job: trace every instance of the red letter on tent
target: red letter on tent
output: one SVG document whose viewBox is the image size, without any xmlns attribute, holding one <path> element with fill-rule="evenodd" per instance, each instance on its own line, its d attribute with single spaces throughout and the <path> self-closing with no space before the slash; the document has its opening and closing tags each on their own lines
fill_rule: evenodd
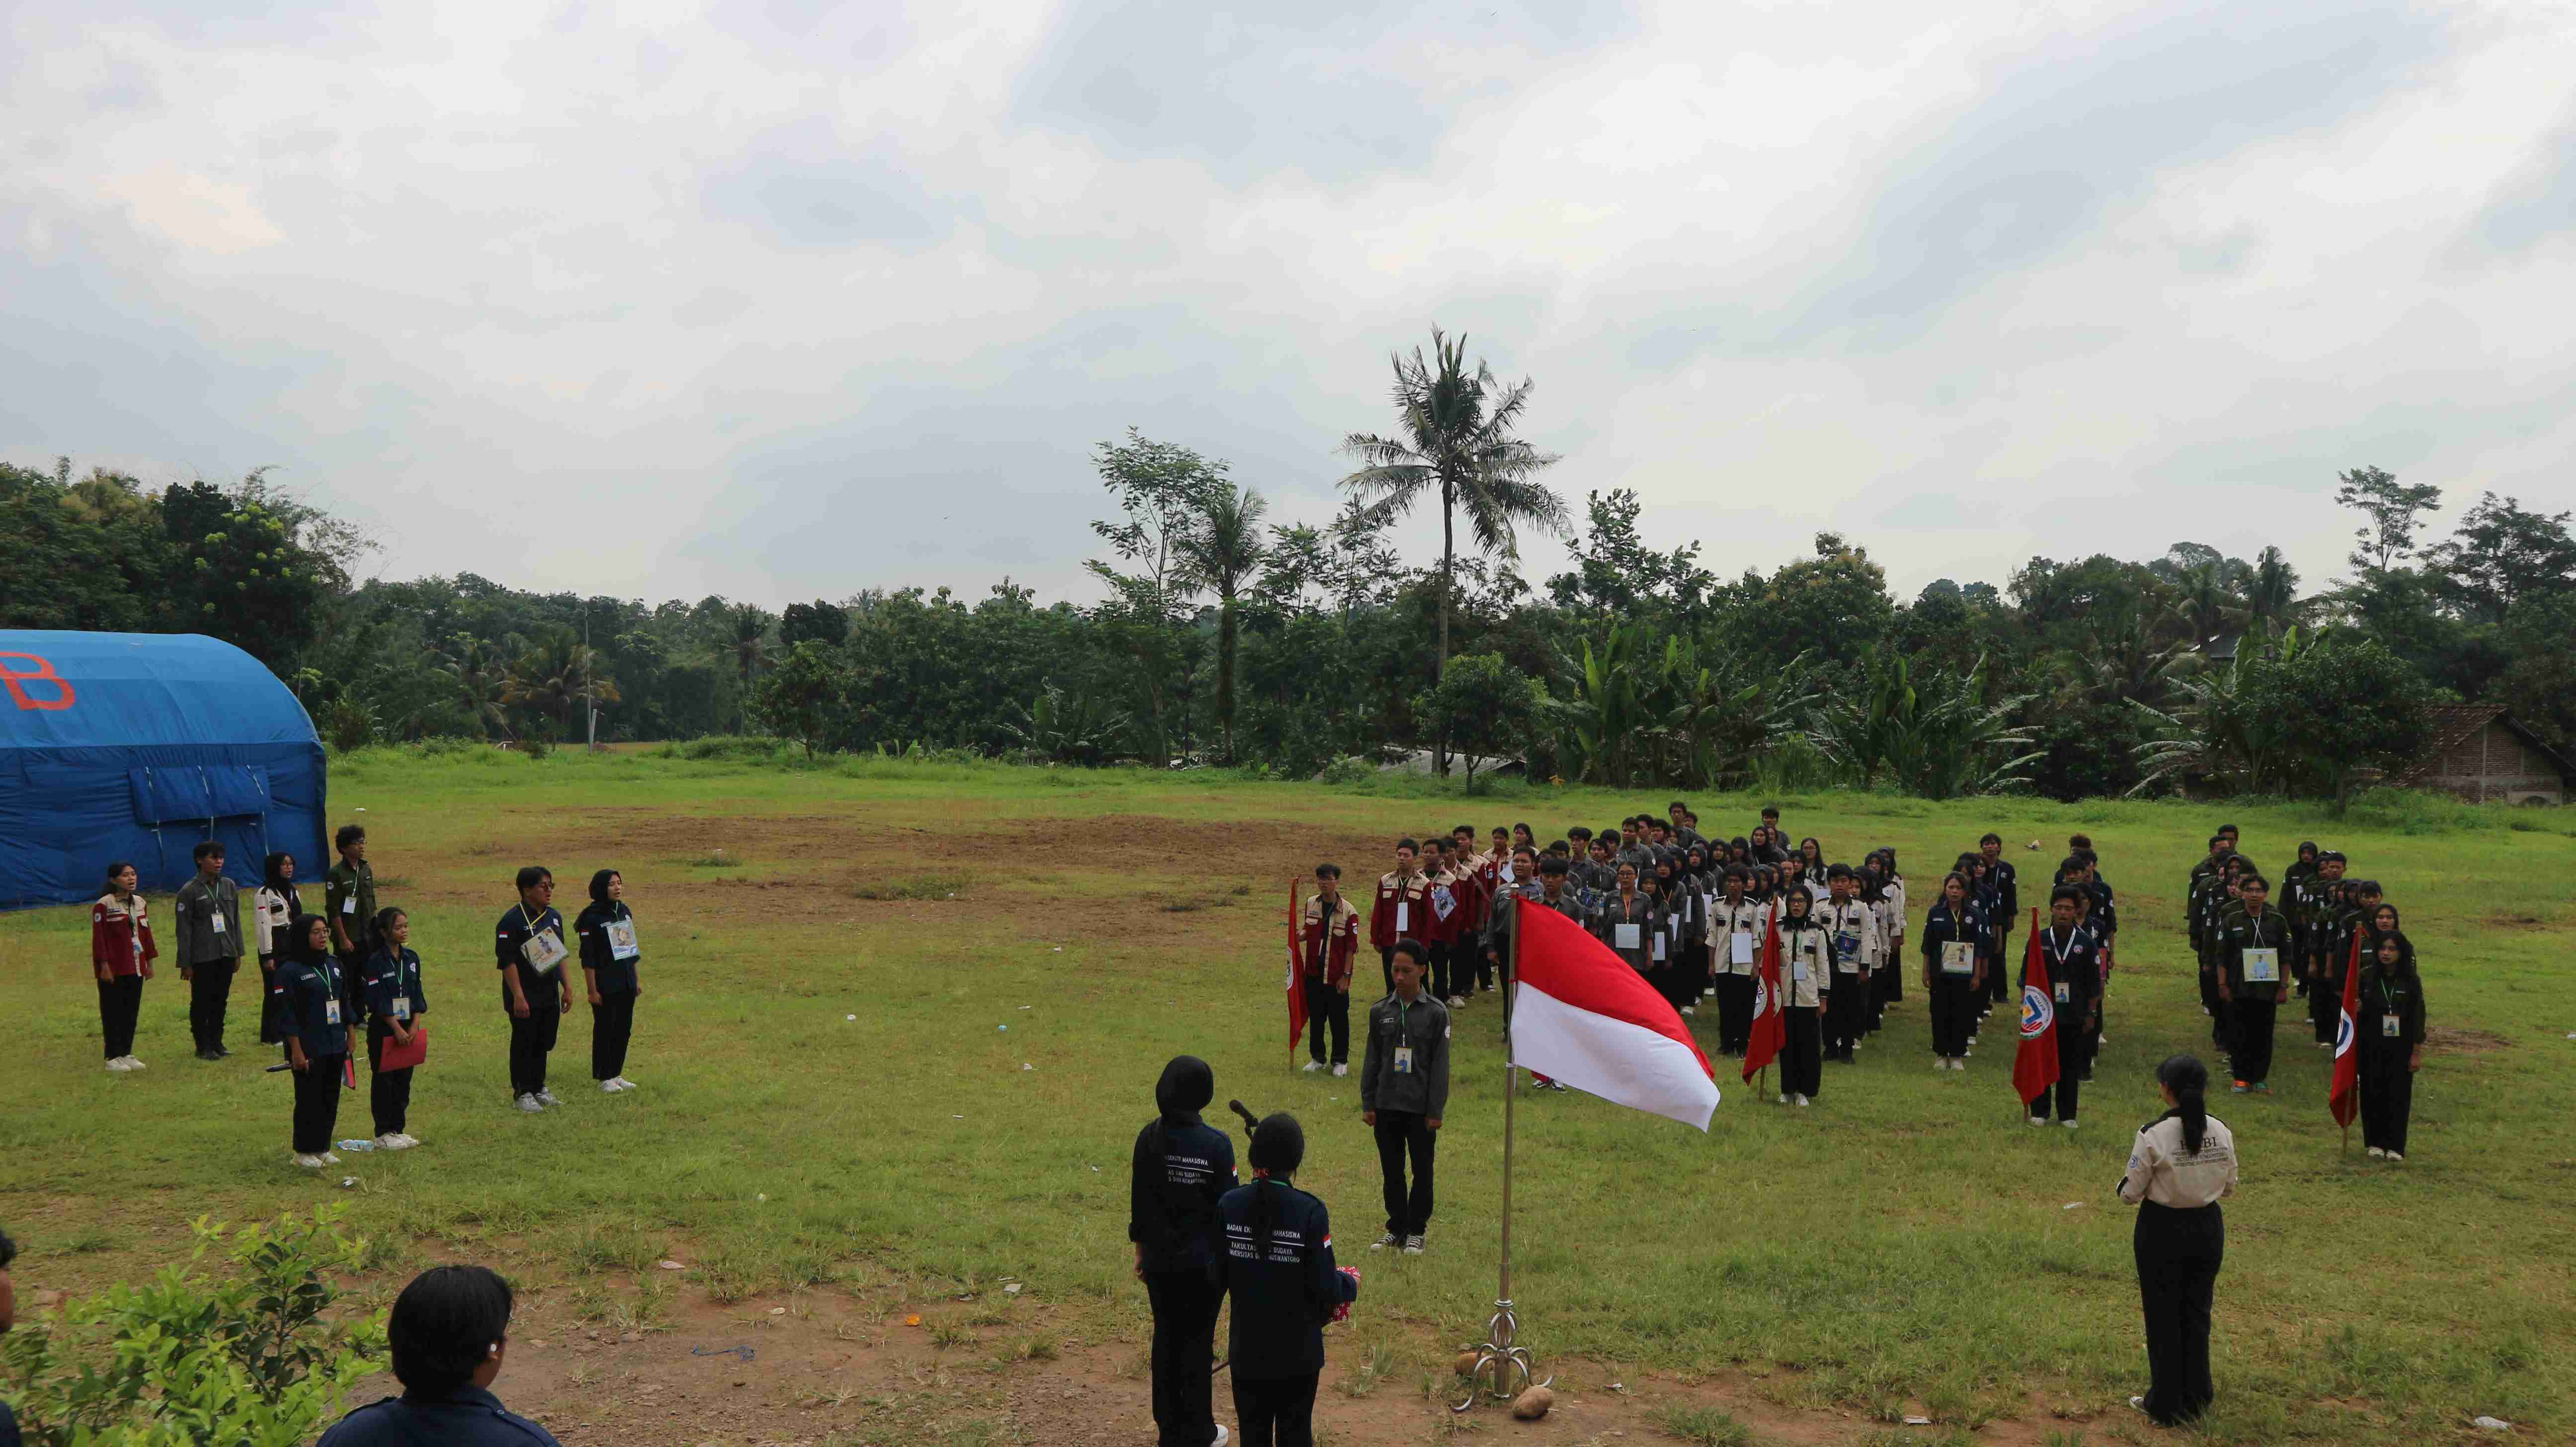
<svg viewBox="0 0 2576 1447">
<path fill-rule="evenodd" d="M 23 659 L 36 664 L 35 672 L 19 672 L 0 661 L 0 684 L 4 684 L 19 709 L 23 711 L 57 711 L 69 709 L 77 697 L 71 686 L 57 674 L 49 660 L 33 654 L 13 652 L 0 652 L 0 660 Z M 53 700 L 34 699 L 21 687 L 22 681 L 39 681 L 53 684 L 60 690 L 61 698 Z"/>
</svg>

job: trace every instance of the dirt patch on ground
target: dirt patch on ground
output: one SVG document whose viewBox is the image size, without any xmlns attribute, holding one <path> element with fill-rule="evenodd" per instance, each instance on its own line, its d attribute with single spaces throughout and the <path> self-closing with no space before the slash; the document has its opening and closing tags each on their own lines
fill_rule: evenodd
<svg viewBox="0 0 2576 1447">
<path fill-rule="evenodd" d="M 2511 1049 L 2513 1043 L 2505 1037 L 2488 1031 L 2464 1028 L 2428 1026 L 2426 1030 L 2426 1046 L 2432 1049 L 2455 1053 L 2470 1054 Z"/>
</svg>

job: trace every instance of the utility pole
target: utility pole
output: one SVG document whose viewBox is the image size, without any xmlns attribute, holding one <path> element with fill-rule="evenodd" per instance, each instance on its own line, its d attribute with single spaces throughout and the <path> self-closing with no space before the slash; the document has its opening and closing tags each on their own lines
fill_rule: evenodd
<svg viewBox="0 0 2576 1447">
<path fill-rule="evenodd" d="M 592 675 L 592 661 L 588 629 L 587 602 L 585 598 L 582 611 L 584 662 L 584 696 L 586 727 L 586 753 L 597 752 L 596 735 L 596 715 Z"/>
</svg>

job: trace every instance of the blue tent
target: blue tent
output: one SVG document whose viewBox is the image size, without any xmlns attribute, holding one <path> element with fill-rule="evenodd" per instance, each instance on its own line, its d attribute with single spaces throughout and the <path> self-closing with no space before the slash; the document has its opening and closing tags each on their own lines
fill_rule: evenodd
<svg viewBox="0 0 2576 1447">
<path fill-rule="evenodd" d="M 226 873 L 244 886 L 257 883 L 267 851 L 292 852 L 301 878 L 316 879 L 326 869 L 325 752 L 301 703 L 265 666 L 235 646 L 204 636 L 0 630 L 0 864 L 0 910 L 93 900 L 104 890 L 104 869 L 113 860 L 132 860 L 145 890 L 171 891 L 191 876 L 193 845 L 211 838 L 227 846 Z"/>
</svg>

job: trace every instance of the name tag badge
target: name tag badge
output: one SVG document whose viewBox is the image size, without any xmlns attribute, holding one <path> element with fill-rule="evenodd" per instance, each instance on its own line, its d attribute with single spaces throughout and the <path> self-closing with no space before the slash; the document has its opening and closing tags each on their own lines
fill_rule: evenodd
<svg viewBox="0 0 2576 1447">
<path fill-rule="evenodd" d="M 1730 962 L 1737 965 L 1751 965 L 1754 959 L 1754 940 L 1750 931 L 1737 930 L 1730 935 Z"/>
<path fill-rule="evenodd" d="M 398 1021 L 407 1023 L 411 1017 L 411 1004 L 407 997 L 397 997 L 394 1003 L 393 1018 Z"/>
<path fill-rule="evenodd" d="M 1413 1049 L 1408 1046 L 1398 1046 L 1394 1053 L 1394 1071 L 1398 1074 L 1413 1074 Z"/>
<path fill-rule="evenodd" d="M 551 931 L 542 931 L 531 935 L 522 947 L 523 957 L 531 968 L 541 974 L 552 972 L 570 953 L 558 935 Z"/>
<path fill-rule="evenodd" d="M 2055 981 L 2053 985 L 2055 1002 L 2059 1004 L 2071 1004 L 2069 983 L 2062 981 Z"/>
<path fill-rule="evenodd" d="M 1792 962 L 1792 983 L 1804 984 L 1809 978 L 1809 965 L 1802 959 Z"/>
<path fill-rule="evenodd" d="M 212 912 L 209 916 L 212 933 L 219 936 L 226 933 L 226 918 L 221 912 Z"/>
<path fill-rule="evenodd" d="M 1405 902 L 1399 901 L 1396 906 L 1394 918 L 1394 927 L 1399 937 L 1407 932 L 1409 924 L 1409 905 Z"/>
<path fill-rule="evenodd" d="M 325 1014 L 326 1024 L 335 1026 L 341 1024 L 341 1010 L 340 1001 L 336 998 L 330 998 L 325 1001 Z"/>
<path fill-rule="evenodd" d="M 630 918 L 610 922 L 606 927 L 606 936 L 614 959 L 625 960 L 633 959 L 641 955 L 635 922 Z"/>
<path fill-rule="evenodd" d="M 2273 948 L 2251 948 L 2244 951 L 2245 978 L 2251 983 L 2277 983 L 2280 979 L 2278 957 L 2278 950 Z"/>
<path fill-rule="evenodd" d="M 2401 1017 L 2396 1014 L 2384 1014 L 2382 1018 L 2383 1024 L 2383 1038 L 2399 1038 L 2402 1032 Z"/>
<path fill-rule="evenodd" d="M 1621 950 L 1634 950 L 1642 947 L 1642 926 L 1635 922 L 1618 922 L 1613 925 L 1614 947 Z"/>
<path fill-rule="evenodd" d="M 353 892 L 344 898 L 341 910 L 342 915 L 355 915 L 357 911 L 357 900 Z"/>
<path fill-rule="evenodd" d="M 1436 918 L 1445 921 L 1455 908 L 1454 896 L 1446 886 L 1439 886 L 1431 892 L 1430 899 Z"/>
<path fill-rule="evenodd" d="M 1971 975 L 1974 970 L 1974 944 L 1963 942 L 1947 942 L 1941 946 L 1941 964 L 1943 973 L 1954 975 Z"/>
<path fill-rule="evenodd" d="M 1655 936 L 1652 945 L 1652 959 L 1657 962 L 1663 962 L 1666 958 L 1666 941 L 1663 934 L 1659 933 Z"/>
</svg>

